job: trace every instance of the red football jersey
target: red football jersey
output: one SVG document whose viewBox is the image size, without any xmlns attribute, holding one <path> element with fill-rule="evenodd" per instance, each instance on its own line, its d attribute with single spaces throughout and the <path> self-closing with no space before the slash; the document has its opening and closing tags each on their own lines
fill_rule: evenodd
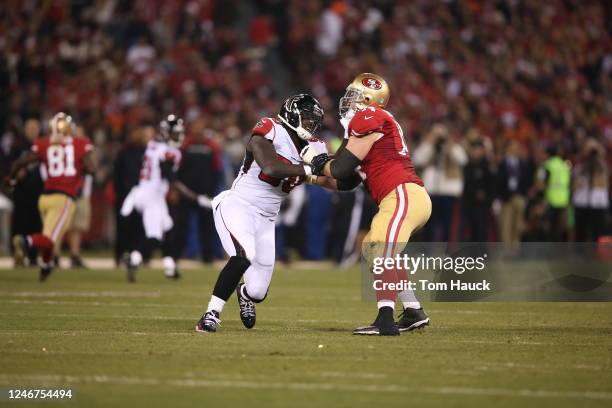
<svg viewBox="0 0 612 408">
<path fill-rule="evenodd" d="M 58 192 L 66 194 L 72 197 L 76 197 L 83 184 L 83 158 L 89 151 L 93 150 L 93 146 L 88 138 L 80 137 L 67 137 L 60 143 L 51 143 L 49 137 L 47 137 L 36 140 L 32 147 L 32 151 L 36 153 L 44 165 L 46 170 L 47 178 L 44 185 L 44 192 Z"/>
<path fill-rule="evenodd" d="M 348 137 L 361 137 L 375 132 L 382 133 L 382 137 L 374 143 L 361 164 L 361 171 L 365 176 L 364 183 L 375 201 L 379 204 L 384 197 L 399 185 L 405 183 L 415 183 L 423 186 L 423 182 L 417 175 L 414 169 L 401 127 L 394 118 L 392 114 L 383 109 L 375 107 L 368 107 L 367 109 L 357 112 L 350 122 L 348 128 Z"/>
</svg>

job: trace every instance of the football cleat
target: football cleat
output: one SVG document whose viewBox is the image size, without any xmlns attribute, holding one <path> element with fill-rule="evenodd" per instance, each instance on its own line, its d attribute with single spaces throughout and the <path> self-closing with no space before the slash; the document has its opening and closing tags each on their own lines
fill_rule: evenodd
<svg viewBox="0 0 612 408">
<path fill-rule="evenodd" d="M 80 256 L 72 256 L 70 257 L 71 261 L 71 268 L 74 269 L 88 269 L 88 268 Z"/>
<path fill-rule="evenodd" d="M 125 257 L 125 262 L 128 282 L 133 283 L 135 282 L 135 277 L 137 269 L 137 265 L 133 264 L 131 261 L 129 254 Z"/>
<path fill-rule="evenodd" d="M 400 334 L 399 328 L 395 323 L 393 319 L 392 310 L 390 307 L 383 307 L 379 309 L 379 313 L 374 322 L 370 325 L 356 328 L 353 332 L 354 335 L 369 335 L 392 336 L 396 336 Z"/>
<path fill-rule="evenodd" d="M 236 290 L 240 312 L 240 317 L 243 324 L 248 330 L 254 327 L 256 322 L 256 314 L 255 303 L 241 294 L 241 289 L 244 284 L 244 282 L 238 286 Z"/>
<path fill-rule="evenodd" d="M 195 327 L 196 332 L 216 332 L 218 327 L 220 326 L 221 321 L 219 317 L 219 312 L 212 310 L 205 313 L 200 319 Z"/>
<path fill-rule="evenodd" d="M 430 320 L 422 308 L 418 309 L 409 308 L 405 308 L 402 312 L 398 317 L 399 319 L 397 323 L 400 332 L 411 331 L 417 329 L 423 328 L 428 325 Z"/>
<path fill-rule="evenodd" d="M 41 282 L 45 282 L 49 276 L 50 276 L 53 270 L 53 269 L 52 265 L 44 265 L 40 267 L 39 277 L 39 281 Z"/>
<path fill-rule="evenodd" d="M 23 235 L 17 235 L 13 237 L 14 254 L 13 255 L 15 264 L 21 266 L 25 265 L 25 259 L 27 255 L 29 249 L 28 247 L 28 243 L 26 239 Z"/>
<path fill-rule="evenodd" d="M 169 279 L 177 280 L 181 278 L 182 276 L 177 267 L 173 269 L 166 269 L 164 272 L 165 277 Z"/>
</svg>

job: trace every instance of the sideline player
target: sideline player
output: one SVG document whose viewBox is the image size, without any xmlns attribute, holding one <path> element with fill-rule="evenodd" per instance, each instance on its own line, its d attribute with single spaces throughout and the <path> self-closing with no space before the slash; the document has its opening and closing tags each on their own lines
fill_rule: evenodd
<svg viewBox="0 0 612 408">
<path fill-rule="evenodd" d="M 197 202 L 201 206 L 207 208 L 211 207 L 210 199 L 203 195 L 197 195 L 182 183 L 175 180 L 181 157 L 180 147 L 184 138 L 184 129 L 183 120 L 172 113 L 160 122 L 159 132 L 156 137 L 148 142 L 144 155 L 140 175 L 139 184 L 133 187 L 123 202 L 120 213 L 125 218 L 135 211 L 141 215 L 144 229 L 144 235 L 134 246 L 127 259 L 127 277 L 129 282 L 134 282 L 136 271 L 143 261 L 144 256 L 148 257 L 155 248 L 162 246 L 162 242 L 165 233 L 172 229 L 173 222 L 170 216 L 166 200 L 166 196 L 171 185 L 187 198 Z M 175 259 L 167 254 L 164 246 L 163 264 L 165 276 L 172 279 L 177 279 L 181 277 Z"/>
<path fill-rule="evenodd" d="M 391 257 L 401 253 L 412 234 L 426 223 L 431 214 L 431 202 L 421 180 L 415 173 L 401 127 L 390 112 L 385 110 L 390 94 L 389 87 L 383 78 L 374 74 L 364 73 L 357 76 L 348 86 L 345 95 L 341 98 L 339 107 L 342 124 L 347 126 L 346 140 L 333 158 L 325 154 L 304 156 L 305 160 L 311 163 L 315 173 L 338 179 L 350 177 L 356 170 L 360 173 L 369 192 L 380 208 L 363 243 L 363 254 L 370 265 L 374 257 Z M 411 290 L 397 291 L 386 290 L 377 292 L 378 316 L 371 325 L 355 329 L 353 333 L 363 335 L 398 335 L 400 331 L 409 331 L 429 324 L 429 320 Z M 390 269 L 381 274 L 382 282 L 397 282 L 401 279 L 407 279 L 405 271 Z M 397 295 L 405 308 L 398 323 L 394 323 L 393 312 Z"/>
<path fill-rule="evenodd" d="M 324 113 L 320 103 L 309 94 L 299 94 L 285 99 L 276 118 L 262 118 L 255 126 L 247 146 L 243 164 L 230 190 L 226 190 L 214 198 L 213 203 L 215 226 L 224 248 L 230 258 L 219 274 L 206 310 L 194 329 L 199 332 L 215 332 L 220 324 L 220 314 L 233 291 L 237 292 L 241 319 L 245 327 L 252 328 L 256 321 L 255 304 L 263 301 L 267 296 L 275 261 L 275 220 L 279 212 L 282 201 L 293 189 L 307 179 L 328 188 L 351 189 L 355 187 L 326 177 L 311 178 L 313 168 L 301 160 L 300 151 L 307 146 L 318 152 L 326 151 L 325 145 L 314 138 L 322 124 Z M 244 275 L 244 283 L 239 283 Z"/>
<path fill-rule="evenodd" d="M 33 162 L 39 161 L 45 166 L 47 177 L 44 184 L 43 192 L 38 201 L 39 210 L 43 224 L 42 232 L 24 236 L 20 235 L 13 237 L 13 243 L 15 250 L 15 258 L 22 261 L 28 252 L 30 247 L 36 248 L 41 255 L 42 261 L 40 267 L 40 280 L 44 282 L 53 270 L 53 256 L 55 243 L 60 243 L 67 228 L 70 224 L 75 210 L 75 199 L 82 186 L 84 173 L 93 173 L 95 166 L 92 152 L 94 147 L 86 137 L 72 136 L 74 125 L 71 117 L 60 111 L 49 122 L 51 134 L 47 137 L 35 140 L 31 150 L 14 162 L 9 177 L 9 183 L 13 185 L 17 182 L 14 178 L 21 168 Z"/>
</svg>

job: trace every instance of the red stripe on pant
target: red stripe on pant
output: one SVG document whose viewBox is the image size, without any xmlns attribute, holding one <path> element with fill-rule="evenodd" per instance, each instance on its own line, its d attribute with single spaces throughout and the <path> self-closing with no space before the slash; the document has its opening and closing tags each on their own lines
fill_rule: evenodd
<svg viewBox="0 0 612 408">
<path fill-rule="evenodd" d="M 391 251 L 390 255 L 393 256 L 393 252 L 395 248 L 403 222 L 406 216 L 408 206 L 407 195 L 404 184 L 400 186 L 396 190 L 396 207 L 392 218 L 388 227 L 387 236 L 387 241 L 384 246 L 386 247 L 391 244 Z M 404 270 L 398 270 L 394 268 L 389 269 L 385 269 L 382 274 L 378 275 L 375 279 L 380 279 L 383 285 L 382 290 L 377 290 L 376 293 L 377 301 L 387 300 L 390 301 L 395 301 L 396 298 L 399 291 L 394 288 L 393 289 L 389 288 L 390 283 L 396 286 L 399 282 L 402 276 L 407 276 Z M 396 227 L 391 237 L 392 225 L 398 220 Z M 404 204 L 401 214 L 398 214 L 402 200 Z"/>
<path fill-rule="evenodd" d="M 61 232 L 66 221 L 69 204 L 69 200 L 65 198 L 65 202 L 62 211 L 58 220 L 52 231 L 51 238 L 53 240 L 57 240 L 58 236 Z"/>
</svg>

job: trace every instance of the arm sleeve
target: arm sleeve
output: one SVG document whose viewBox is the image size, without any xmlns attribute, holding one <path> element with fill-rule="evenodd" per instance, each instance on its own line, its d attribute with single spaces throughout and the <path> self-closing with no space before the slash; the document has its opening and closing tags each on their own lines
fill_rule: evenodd
<svg viewBox="0 0 612 408">
<path fill-rule="evenodd" d="M 330 165 L 330 169 L 332 177 L 339 180 L 344 179 L 348 179 L 352 177 L 355 173 L 355 169 L 361 164 L 361 160 L 360 160 L 352 153 L 348 149 L 344 149 L 335 156 Z"/>
<path fill-rule="evenodd" d="M 343 179 L 337 180 L 337 187 L 339 191 L 350 191 L 355 189 L 362 181 L 361 177 L 355 172 L 351 177 Z"/>
</svg>

